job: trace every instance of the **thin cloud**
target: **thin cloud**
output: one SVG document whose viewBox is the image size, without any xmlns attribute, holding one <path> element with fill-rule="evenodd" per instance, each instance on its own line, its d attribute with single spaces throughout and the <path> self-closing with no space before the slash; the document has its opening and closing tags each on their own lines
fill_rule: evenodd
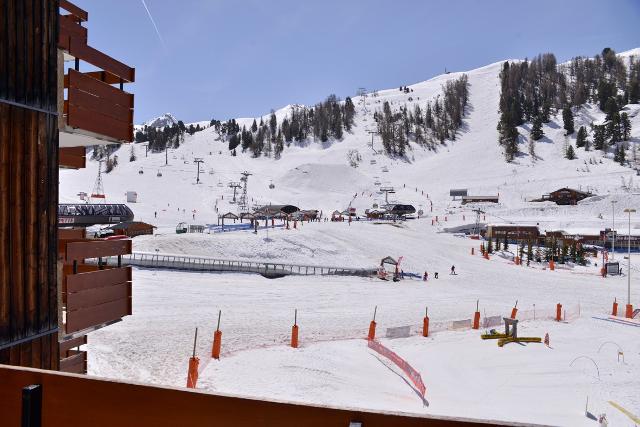
<svg viewBox="0 0 640 427">
<path fill-rule="evenodd" d="M 142 3 L 154 28 L 161 43 L 164 49 L 166 50 L 166 46 L 163 39 L 162 35 L 160 33 L 157 25 L 151 14 L 149 9 L 145 1 L 146 0 L 141 0 Z"/>
</svg>

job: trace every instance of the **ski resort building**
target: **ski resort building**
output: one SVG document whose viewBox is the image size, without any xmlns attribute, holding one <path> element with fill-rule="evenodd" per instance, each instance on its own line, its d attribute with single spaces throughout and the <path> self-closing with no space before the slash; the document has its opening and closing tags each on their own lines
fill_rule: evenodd
<svg viewBox="0 0 640 427">
<path fill-rule="evenodd" d="M 285 204 L 281 205 L 267 205 L 257 208 L 254 213 L 258 218 L 263 219 L 267 217 L 270 218 L 278 218 L 285 217 L 299 211 L 300 209 L 293 205 L 288 205 Z"/>
<path fill-rule="evenodd" d="M 540 199 L 531 200 L 534 202 L 539 202 L 550 201 L 555 203 L 558 205 L 576 205 L 580 201 L 586 198 L 593 196 L 593 194 L 586 192 L 565 187 L 544 195 Z"/>
<path fill-rule="evenodd" d="M 462 196 L 462 199 L 461 204 L 478 203 L 499 203 L 499 196 Z"/>
<path fill-rule="evenodd" d="M 144 222 L 136 221 L 129 221 L 125 222 L 122 222 L 118 224 L 107 227 L 107 229 L 112 230 L 115 235 L 121 235 L 126 236 L 131 238 L 142 235 L 152 235 L 156 227 L 150 224 Z"/>
<path fill-rule="evenodd" d="M 505 238 L 510 241 L 515 241 L 520 240 L 537 242 L 540 236 L 540 232 L 538 226 L 511 224 L 495 224 L 486 226 L 485 238 L 490 239 L 498 239 L 502 242 Z"/>
</svg>

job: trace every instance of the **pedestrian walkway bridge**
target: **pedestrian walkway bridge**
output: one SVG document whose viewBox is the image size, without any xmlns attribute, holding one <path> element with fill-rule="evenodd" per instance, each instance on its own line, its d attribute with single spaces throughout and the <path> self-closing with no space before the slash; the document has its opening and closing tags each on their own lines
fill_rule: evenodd
<svg viewBox="0 0 640 427">
<path fill-rule="evenodd" d="M 272 278 L 290 275 L 300 275 L 304 276 L 317 275 L 352 276 L 368 277 L 376 274 L 376 268 L 361 268 L 295 264 L 287 263 L 221 259 L 199 256 L 162 254 L 158 253 L 136 252 L 129 255 L 122 255 L 122 265 L 150 268 L 171 269 L 194 271 L 255 273 Z M 117 257 L 107 259 L 107 264 L 117 265 Z"/>
</svg>

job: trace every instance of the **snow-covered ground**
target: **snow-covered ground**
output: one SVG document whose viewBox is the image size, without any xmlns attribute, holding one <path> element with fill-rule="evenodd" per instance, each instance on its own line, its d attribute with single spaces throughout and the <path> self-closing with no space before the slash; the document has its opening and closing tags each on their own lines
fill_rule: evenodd
<svg viewBox="0 0 640 427">
<path fill-rule="evenodd" d="M 499 205 L 484 205 L 487 223 L 539 224 L 542 230 L 561 229 L 596 233 L 611 225 L 614 200 L 617 231 L 627 233 L 622 211 L 627 207 L 640 208 L 640 195 L 634 170 L 617 164 L 599 152 L 576 149 L 578 160 L 566 160 L 562 154 L 566 142 L 575 144 L 575 135 L 564 137 L 560 115 L 544 126 L 545 138 L 537 143 L 537 161 L 524 154 L 511 164 L 505 163 L 497 137 L 500 62 L 468 72 L 470 96 L 468 112 L 458 138 L 433 152 L 414 145 L 404 161 L 379 154 L 380 140 L 370 147 L 373 113 L 387 99 L 394 109 L 437 96 L 443 83 L 461 74 L 453 73 L 410 86 L 410 95 L 391 88 L 366 99 L 366 112 L 358 97 L 354 132 L 326 146 L 314 142 L 286 148 L 281 159 L 251 158 L 247 152 L 232 156 L 213 128 L 196 133 L 168 155 L 148 153 L 136 144 L 137 161 L 129 162 L 129 147 L 120 148 L 117 169 L 103 177 L 108 202 L 124 202 L 126 190 L 138 191 L 139 203 L 130 204 L 137 218 L 158 226 L 156 235 L 134 238 L 134 250 L 334 266 L 374 267 L 383 256 L 403 257 L 402 270 L 419 274 L 429 270 L 430 281 L 407 280 L 397 283 L 351 277 L 292 277 L 270 280 L 257 275 L 197 273 L 134 269 L 133 317 L 89 335 L 89 370 L 91 374 L 183 386 L 195 327 L 199 328 L 198 354 L 201 359 L 200 389 L 335 405 L 566 425 L 594 425 L 583 415 L 586 398 L 594 415 L 605 412 L 613 426 L 634 424 L 606 401 L 614 400 L 635 414 L 640 414 L 640 329 L 591 319 L 609 314 L 614 297 L 626 303 L 627 276 L 599 278 L 597 267 L 562 266 L 553 272 L 535 263 L 529 267 L 512 265 L 510 253 L 497 254 L 488 261 L 470 252 L 479 242 L 442 232 L 444 228 L 474 222 L 473 206 L 463 207 L 448 196 L 451 188 L 468 188 L 470 195 L 500 195 Z M 308 223 L 293 230 L 176 235 L 173 228 L 181 221 L 198 224 L 217 223 L 217 212 L 237 211 L 228 182 L 237 181 L 244 170 L 250 171 L 248 194 L 252 204 L 289 203 L 304 209 L 321 209 L 325 215 L 351 205 L 361 212 L 385 201 L 379 185 L 395 187 L 392 199 L 425 211 L 422 219 L 398 223 Z M 476 331 L 450 331 L 447 321 L 471 319 L 478 298 L 483 316 L 507 315 L 517 299 L 521 334 L 551 337 L 551 349 L 540 344 L 497 346 L 494 341 L 481 341 Z M 421 371 L 427 388 L 427 407 L 394 368 L 366 348 L 363 338 L 376 305 L 380 336 L 390 327 L 411 325 L 412 337 L 382 341 Z M 60 172 L 60 202 L 78 202 L 77 192 L 90 192 L 97 172 L 97 162 L 89 161 L 86 169 Z M 572 207 L 527 201 L 564 186 L 592 190 L 596 195 Z M 223 348 L 220 362 L 209 358 L 218 310 L 222 310 Z M 603 114 L 591 105 L 576 111 L 575 127 L 603 119 Z M 294 309 L 298 309 L 302 348 L 295 350 L 287 347 Z M 433 328 L 440 330 L 426 340 L 417 334 L 427 305 Z M 631 144 L 640 141 L 640 109 L 628 106 L 633 127 Z M 568 324 L 545 320 L 559 302 L 568 310 Z M 640 306 L 639 271 L 632 269 L 632 302 Z M 349 167 L 346 152 L 357 149 L 364 158 L 358 168 Z M 204 158 L 202 184 L 196 185 L 196 157 Z M 599 380 L 590 361 L 579 356 L 590 356 L 600 368 Z M 624 350 L 625 362 L 617 363 L 617 345 Z M 638 233 L 638 220 L 632 219 L 633 232 Z M 447 274 L 453 264 L 459 275 Z M 241 127 L 254 119 L 240 119 Z M 280 120 L 287 108 L 277 111 Z"/>
<path fill-rule="evenodd" d="M 198 356 L 202 359 L 200 388 L 216 391 L 361 407 L 459 416 L 462 405 L 467 416 L 568 425 L 582 424 L 585 398 L 589 394 L 592 411 L 606 412 L 610 419 L 615 411 L 605 402 L 612 399 L 637 414 L 640 403 L 637 395 L 640 360 L 639 328 L 591 320 L 591 315 L 607 316 L 614 298 L 625 301 L 626 277 L 599 278 L 596 267 L 564 267 L 552 272 L 540 265 L 516 266 L 506 257 L 497 255 L 488 261 L 469 252 L 479 242 L 438 232 L 429 220 L 415 220 L 398 227 L 368 223 L 310 223 L 297 230 L 270 230 L 271 245 L 286 239 L 307 241 L 310 248 L 322 238 L 327 254 L 320 259 L 325 263 L 332 258 L 344 265 L 371 265 L 388 253 L 406 256 L 405 272 L 428 269 L 432 278 L 427 282 L 409 279 L 398 283 L 351 277 L 290 277 L 270 280 L 257 275 L 196 273 L 134 269 L 134 315 L 91 335 L 89 340 L 90 374 L 183 386 L 195 327 L 199 327 Z M 553 350 L 538 344 L 497 348 L 495 341 L 483 342 L 475 331 L 442 331 L 425 340 L 418 336 L 426 305 L 433 329 L 447 329 L 447 321 L 471 319 L 478 298 L 483 316 L 508 315 L 517 299 L 520 319 L 531 319 L 520 325 L 520 335 L 534 336 L 550 333 Z M 378 335 L 384 336 L 388 327 L 412 326 L 412 338 L 384 342 L 421 371 L 428 389 L 428 408 L 400 376 L 391 372 L 367 349 L 364 339 L 375 305 L 377 309 Z M 209 359 L 218 310 L 222 310 L 223 345 L 221 362 Z M 244 247 L 244 239 L 263 241 L 265 234 L 231 233 L 224 235 L 228 246 Z M 297 352 L 287 346 L 296 308 L 302 348 Z M 559 301 L 570 313 L 570 323 L 556 324 L 548 321 Z M 623 348 L 627 365 L 617 364 L 615 346 L 597 352 L 600 345 L 611 340 Z M 571 368 L 572 359 L 584 355 L 597 359 L 601 380 L 594 379 L 591 364 L 581 359 Z M 219 239 L 219 235 L 203 235 L 200 241 Z M 458 275 L 448 275 L 450 264 L 455 264 Z M 433 279 L 434 271 L 440 271 L 440 279 Z M 633 277 L 634 290 L 640 281 Z"/>
</svg>

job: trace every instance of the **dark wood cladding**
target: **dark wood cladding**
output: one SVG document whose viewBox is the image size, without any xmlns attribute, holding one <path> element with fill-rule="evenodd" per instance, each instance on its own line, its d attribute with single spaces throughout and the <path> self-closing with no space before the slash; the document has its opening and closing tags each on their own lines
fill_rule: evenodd
<svg viewBox="0 0 640 427">
<path fill-rule="evenodd" d="M 86 164 L 86 147 L 65 147 L 59 149 L 59 166 L 63 168 L 78 169 L 85 168 Z"/>
<path fill-rule="evenodd" d="M 57 87 L 58 2 L 53 0 L 0 0 L 0 363 L 58 369 L 57 314 L 57 273 L 56 260 L 58 177 Z"/>
<path fill-rule="evenodd" d="M 408 415 L 273 401 L 213 394 L 200 391 L 145 385 L 60 373 L 0 366 L 0 411 L 3 415 L 3 427 L 20 427 L 21 388 L 30 384 L 41 384 L 43 388 L 42 414 L 47 426 L 77 426 L 80 420 L 89 420 L 92 427 L 134 425 L 138 427 L 159 426 L 229 426 L 242 427 L 267 426 L 290 427 L 347 427 L 352 422 L 359 422 L 365 427 L 484 427 L 492 425 L 502 425 L 525 426 L 518 423 L 477 420 L 433 415 Z M 464 415 L 464 407 L 459 412 Z"/>
</svg>

